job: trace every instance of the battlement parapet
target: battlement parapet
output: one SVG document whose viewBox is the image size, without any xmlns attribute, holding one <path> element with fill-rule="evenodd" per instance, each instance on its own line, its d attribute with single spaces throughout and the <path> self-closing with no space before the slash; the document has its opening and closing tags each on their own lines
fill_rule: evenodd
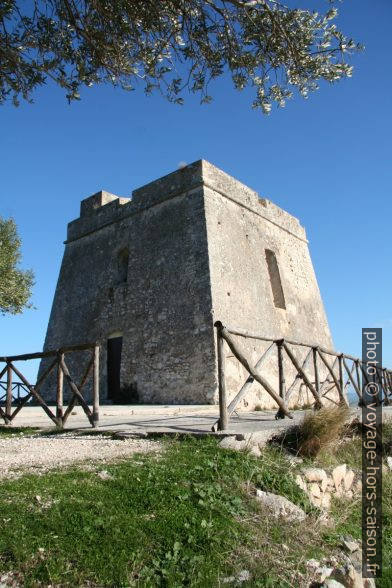
<svg viewBox="0 0 392 588">
<path fill-rule="evenodd" d="M 306 239 L 305 231 L 296 218 L 266 199 L 260 197 L 258 193 L 205 160 L 198 161 L 134 190 L 131 198 L 124 198 L 105 191 L 101 191 L 81 201 L 80 212 L 80 217 L 68 224 L 67 242 L 73 241 L 113 223 L 118 222 L 129 216 L 140 213 L 149 208 L 159 205 L 168 200 L 191 193 L 198 189 L 205 189 L 206 194 L 216 193 L 249 210 L 282 228 L 300 239 Z"/>
</svg>

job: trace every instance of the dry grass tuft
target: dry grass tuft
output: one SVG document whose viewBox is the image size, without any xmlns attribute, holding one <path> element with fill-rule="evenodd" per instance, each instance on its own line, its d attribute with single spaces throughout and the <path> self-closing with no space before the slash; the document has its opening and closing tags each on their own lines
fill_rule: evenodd
<svg viewBox="0 0 392 588">
<path fill-rule="evenodd" d="M 338 406 L 330 407 L 328 406 L 314 412 L 306 414 L 301 424 L 299 425 L 297 435 L 297 452 L 299 456 L 312 458 L 315 457 L 318 453 L 334 443 L 340 438 L 345 427 L 346 420 L 349 416 L 349 408 L 344 406 Z"/>
</svg>

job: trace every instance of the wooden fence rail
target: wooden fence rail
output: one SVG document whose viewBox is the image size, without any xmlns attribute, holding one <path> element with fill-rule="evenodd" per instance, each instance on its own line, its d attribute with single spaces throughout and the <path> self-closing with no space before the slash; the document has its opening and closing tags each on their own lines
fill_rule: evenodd
<svg viewBox="0 0 392 588">
<path fill-rule="evenodd" d="M 288 408 L 290 399 L 299 386 L 305 386 L 313 399 L 312 405 L 316 409 L 321 408 L 326 400 L 336 404 L 348 406 L 347 390 L 351 385 L 358 398 L 359 407 L 363 404 L 361 375 L 366 383 L 369 381 L 364 368 L 365 362 L 350 355 L 329 350 L 322 347 L 285 339 L 273 339 L 243 330 L 230 328 L 217 321 L 215 325 L 217 334 L 218 379 L 220 416 L 212 430 L 227 430 L 230 416 L 249 391 L 255 381 L 272 397 L 278 407 L 276 418 L 293 418 Z M 227 398 L 225 360 L 225 343 L 234 356 L 246 370 L 249 376 L 228 405 Z M 375 401 L 389 406 L 392 392 L 392 371 L 384 367 L 376 367 L 376 379 L 379 383 L 380 395 Z M 236 337 L 259 340 L 270 344 L 255 364 L 247 355 L 237 341 Z M 278 385 L 277 391 L 262 371 L 267 361 L 275 356 L 276 360 Z M 299 361 L 295 348 L 300 348 L 305 355 L 303 360 Z M 337 393 L 338 401 L 330 396 L 333 391 Z"/>
<path fill-rule="evenodd" d="M 8 426 L 32 398 L 41 407 L 58 428 L 62 429 L 67 421 L 76 404 L 80 403 L 91 425 L 97 427 L 99 420 L 99 346 L 95 344 L 85 344 L 83 345 L 65 347 L 57 350 L 5 357 L 0 357 L 0 365 L 5 364 L 0 371 L 0 380 L 6 376 L 6 382 L 2 382 L 2 387 L 5 391 L 4 408 L 0 405 L 0 416 Z M 43 358 L 50 360 L 46 368 L 41 374 L 36 384 L 32 385 L 15 365 L 16 362 Z M 79 385 L 77 385 L 71 375 L 65 359 L 68 353 L 90 351 L 91 354 Z M 40 393 L 40 389 L 45 380 L 56 369 L 56 409 L 55 414 L 51 409 Z M 83 396 L 82 391 L 92 373 L 92 407 L 91 409 Z M 72 393 L 68 406 L 64 407 L 63 395 L 64 389 L 64 380 Z M 15 404 L 14 392 L 16 384 L 27 392 L 25 396 L 20 396 Z M 20 382 L 13 382 L 14 374 Z"/>
</svg>

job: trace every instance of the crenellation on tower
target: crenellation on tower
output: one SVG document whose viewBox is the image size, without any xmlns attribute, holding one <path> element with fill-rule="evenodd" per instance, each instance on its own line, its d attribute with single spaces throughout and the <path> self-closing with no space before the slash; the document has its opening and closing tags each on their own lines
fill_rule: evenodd
<svg viewBox="0 0 392 588">
<path fill-rule="evenodd" d="M 80 206 L 80 218 L 88 216 L 95 211 L 101 207 L 106 205 L 111 202 L 120 200 L 118 196 L 113 194 L 106 191 L 100 191 L 82 200 Z"/>
<path fill-rule="evenodd" d="M 124 214 L 126 208 L 131 209 L 132 205 L 132 199 L 120 197 L 104 191 L 101 191 L 81 201 L 81 208 L 80 217 L 68 223 L 67 232 L 67 242 L 71 242 L 99 229 L 108 224 L 119 221 Z"/>
<path fill-rule="evenodd" d="M 204 164 L 204 160 L 198 160 L 192 164 L 168 174 L 141 187 L 132 191 L 132 201 L 142 209 L 158 204 L 164 201 L 189 192 L 202 186 L 204 180 L 203 176 Z"/>
</svg>

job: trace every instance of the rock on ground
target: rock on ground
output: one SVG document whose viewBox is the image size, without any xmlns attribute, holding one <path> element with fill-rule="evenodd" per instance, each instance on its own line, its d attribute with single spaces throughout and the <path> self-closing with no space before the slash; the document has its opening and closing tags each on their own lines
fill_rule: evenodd
<svg viewBox="0 0 392 588">
<path fill-rule="evenodd" d="M 334 570 L 331 575 L 331 579 L 333 579 L 340 583 L 347 588 L 375 588 L 375 583 L 373 579 L 363 579 L 361 573 L 357 571 L 351 563 L 348 563 L 343 566 Z"/>
<path fill-rule="evenodd" d="M 330 476 L 325 470 L 318 468 L 312 468 L 304 469 L 301 473 L 296 475 L 295 480 L 297 484 L 308 496 L 313 505 L 325 511 L 329 510 L 331 502 L 331 497 L 334 495 L 348 499 L 352 499 L 355 494 L 360 494 L 361 490 L 361 483 L 359 478 L 354 486 L 355 472 L 347 468 L 346 464 L 341 464 L 333 469 Z"/>
<path fill-rule="evenodd" d="M 272 435 L 272 431 L 259 431 L 250 433 L 234 435 L 225 437 L 219 442 L 219 446 L 224 449 L 227 449 L 239 451 L 249 451 L 249 453 L 255 457 L 260 457 L 262 448 L 266 446 Z"/>
<path fill-rule="evenodd" d="M 228 577 L 222 579 L 222 583 L 225 584 L 241 584 L 250 580 L 251 576 L 250 572 L 247 570 L 241 570 L 236 576 L 232 576 Z"/>
<path fill-rule="evenodd" d="M 324 583 L 324 586 L 327 588 L 345 588 L 345 586 L 339 582 L 331 578 L 327 578 Z"/>
<path fill-rule="evenodd" d="M 290 521 L 303 521 L 306 517 L 306 513 L 299 507 L 286 498 L 275 494 L 262 491 L 258 489 L 256 491 L 256 498 L 270 513 L 273 517 L 282 517 Z"/>
</svg>

